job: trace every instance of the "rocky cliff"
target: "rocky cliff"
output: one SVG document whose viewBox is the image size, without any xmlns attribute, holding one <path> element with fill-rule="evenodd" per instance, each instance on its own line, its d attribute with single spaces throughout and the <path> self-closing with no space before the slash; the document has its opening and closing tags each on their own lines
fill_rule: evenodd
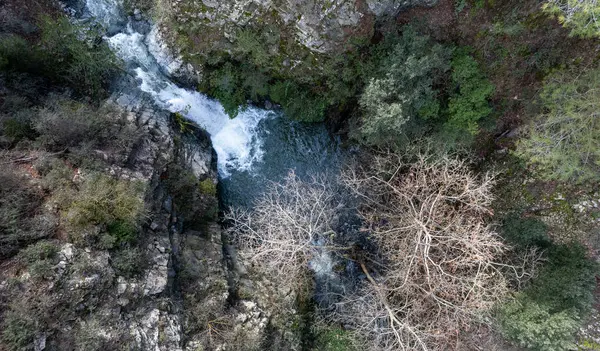
<svg viewBox="0 0 600 351">
<path fill-rule="evenodd" d="M 370 40 L 377 23 L 394 17 L 402 10 L 417 6 L 434 6 L 438 0 L 312 0 L 308 1 L 290 0 L 158 0 L 151 2 L 144 0 L 127 0 L 131 13 L 139 13 L 138 8 L 152 8 L 153 17 L 158 21 L 158 36 L 171 48 L 174 58 L 182 55 L 185 61 L 194 65 L 195 69 L 201 71 L 204 66 L 220 62 L 224 56 L 230 55 L 234 57 L 244 50 L 252 50 L 251 46 L 265 46 L 265 60 L 282 72 L 292 70 L 306 60 L 307 56 L 334 55 L 352 48 L 355 44 Z M 182 63 L 175 62 L 176 67 Z"/>
</svg>

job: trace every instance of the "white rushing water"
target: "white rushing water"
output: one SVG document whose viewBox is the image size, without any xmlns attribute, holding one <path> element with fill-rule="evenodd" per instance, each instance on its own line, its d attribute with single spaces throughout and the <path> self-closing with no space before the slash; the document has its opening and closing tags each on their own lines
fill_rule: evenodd
<svg viewBox="0 0 600 351">
<path fill-rule="evenodd" d="M 134 31 L 128 24 L 125 30 L 106 39 L 109 44 L 119 57 L 129 65 L 135 67 L 132 72 L 140 83 L 139 88 L 152 96 L 158 105 L 172 112 L 178 112 L 202 127 L 211 135 L 212 143 L 218 157 L 218 169 L 222 177 L 228 177 L 231 170 L 250 170 L 254 163 L 261 160 L 263 155 L 262 142 L 258 135 L 258 125 L 262 120 L 274 115 L 272 112 L 251 107 L 241 111 L 237 117 L 231 120 L 219 102 L 195 91 L 179 87 L 170 80 L 167 74 L 174 70 L 169 65 L 176 61 L 163 51 L 156 41 L 156 27 L 147 36 Z M 122 18 L 122 5 L 120 0 L 86 0 L 87 8 L 91 15 L 100 23 L 106 26 L 113 25 Z"/>
</svg>

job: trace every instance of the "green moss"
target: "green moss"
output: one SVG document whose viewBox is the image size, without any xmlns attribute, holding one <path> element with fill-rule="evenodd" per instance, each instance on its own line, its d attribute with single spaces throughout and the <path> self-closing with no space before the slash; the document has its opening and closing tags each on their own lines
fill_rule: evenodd
<svg viewBox="0 0 600 351">
<path fill-rule="evenodd" d="M 357 350 L 353 344 L 353 340 L 351 336 L 348 331 L 338 328 L 331 327 L 320 331 L 317 338 L 315 350 L 324 351 L 352 351 Z"/>
<path fill-rule="evenodd" d="M 190 131 L 192 126 L 193 126 L 193 123 L 187 120 L 181 112 L 171 113 L 173 119 L 175 123 L 178 127 L 180 132 L 182 133 L 186 133 Z"/>
<path fill-rule="evenodd" d="M 210 196 L 216 196 L 217 192 L 217 187 L 212 180 L 212 179 L 208 178 L 206 180 L 200 181 L 198 185 L 200 193 Z"/>
<path fill-rule="evenodd" d="M 584 339 L 578 344 L 580 345 L 579 350 L 594 351 L 600 351 L 600 344 L 590 339 Z"/>
</svg>

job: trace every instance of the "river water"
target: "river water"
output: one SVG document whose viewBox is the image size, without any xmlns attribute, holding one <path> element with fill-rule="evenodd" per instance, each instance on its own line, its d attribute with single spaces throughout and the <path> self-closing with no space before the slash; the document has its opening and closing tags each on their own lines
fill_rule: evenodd
<svg viewBox="0 0 600 351">
<path fill-rule="evenodd" d="M 161 48 L 156 29 L 148 22 L 138 21 L 124 14 L 122 0 L 84 0 L 70 0 L 79 5 L 77 9 L 72 8 L 74 17 L 83 22 L 102 25 L 106 30 L 105 39 L 113 50 L 124 62 L 127 70 L 135 79 L 125 79 L 131 86 L 124 87 L 134 96 L 141 92 L 152 99 L 157 107 L 180 113 L 202 127 L 209 133 L 218 158 L 219 194 L 221 204 L 225 207 L 241 207 L 250 208 L 254 199 L 265 191 L 271 181 L 280 181 L 291 169 L 301 178 L 317 173 L 336 175 L 343 157 L 339 141 L 330 137 L 323 124 L 309 124 L 292 121 L 279 112 L 250 107 L 240 112 L 236 118 L 230 119 L 219 102 L 193 90 L 179 86 L 171 77 L 173 61 Z M 347 284 L 334 270 L 333 266 L 346 263 L 334 257 L 326 250 L 321 250 L 310 262 L 310 267 L 315 273 L 316 288 L 315 296 L 319 302 L 330 304 L 329 296 L 340 296 Z M 349 276 L 355 276 L 356 267 L 347 264 Z"/>
<path fill-rule="evenodd" d="M 338 141 L 329 136 L 323 124 L 307 124 L 291 121 L 279 112 L 250 107 L 240 112 L 236 118 L 230 119 L 219 102 L 195 91 L 178 86 L 170 77 L 173 61 L 161 48 L 155 27 L 141 32 L 135 30 L 141 26 L 123 12 L 122 0 L 86 0 L 85 5 L 80 7 L 76 16 L 82 20 L 101 24 L 108 31 L 105 39 L 117 55 L 124 61 L 128 71 L 136 78 L 136 85 L 130 88 L 140 90 L 151 96 L 156 105 L 174 112 L 179 112 L 205 129 L 210 134 L 218 159 L 221 202 L 226 205 L 249 206 L 254 198 L 263 192 L 269 181 L 279 181 L 291 168 L 301 177 L 308 173 L 327 172 L 337 169 L 341 155 Z"/>
</svg>

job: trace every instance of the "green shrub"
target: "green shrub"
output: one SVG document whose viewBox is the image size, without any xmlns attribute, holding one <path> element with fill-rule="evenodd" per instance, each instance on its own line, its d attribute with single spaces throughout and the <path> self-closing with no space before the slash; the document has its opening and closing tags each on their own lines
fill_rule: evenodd
<svg viewBox="0 0 600 351">
<path fill-rule="evenodd" d="M 2 134 L 14 141 L 18 141 L 25 138 L 34 139 L 36 135 L 31 123 L 33 111 L 27 109 L 15 111 L 9 115 L 0 116 Z"/>
<path fill-rule="evenodd" d="M 141 273 L 145 267 L 145 263 L 144 256 L 138 248 L 134 247 L 125 247 L 112 254 L 111 255 L 111 264 L 117 274 L 127 277 L 132 277 L 136 275 Z"/>
<path fill-rule="evenodd" d="M 579 324 L 577 313 L 571 309 L 562 310 L 558 312 L 553 312 L 551 308 L 547 306 L 539 304 L 535 301 L 530 300 L 526 297 L 519 296 L 516 300 L 509 303 L 502 307 L 500 321 L 503 328 L 503 332 L 506 337 L 512 340 L 522 347 L 526 347 L 533 350 L 546 351 L 561 351 L 565 350 L 576 349 L 573 334 L 577 331 Z"/>
<path fill-rule="evenodd" d="M 65 15 L 55 19 L 46 16 L 41 18 L 39 22 L 40 34 L 38 42 L 32 43 L 21 37 L 13 35 L 0 37 L 0 60 L 6 70 L 28 73 L 44 77 L 57 84 L 66 85 L 72 88 L 82 96 L 87 96 L 97 99 L 106 96 L 106 88 L 110 82 L 120 71 L 120 63 L 105 42 L 98 40 L 99 34 L 90 29 L 73 25 Z"/>
<path fill-rule="evenodd" d="M 265 45 L 261 34 L 251 29 L 242 29 L 238 31 L 236 38 L 236 50 L 243 54 L 248 56 L 257 67 L 268 67 L 271 63 L 270 56 L 268 50 L 268 43 Z"/>
<path fill-rule="evenodd" d="M 57 263 L 57 254 L 59 250 L 58 246 L 54 243 L 49 241 L 40 241 L 32 245 L 30 245 L 19 253 L 22 262 L 27 265 L 31 277 L 35 279 L 41 279 L 49 276 L 52 272 L 53 266 Z"/>
<path fill-rule="evenodd" d="M 20 256 L 25 264 L 31 264 L 41 260 L 51 260 L 55 258 L 59 250 L 58 246 L 54 242 L 48 241 L 41 241 L 29 246 L 20 252 Z"/>
<path fill-rule="evenodd" d="M 600 101 L 597 97 L 597 92 L 600 87 L 600 68 L 582 71 L 562 71 L 554 73 L 545 80 L 543 89 L 540 95 L 541 101 L 546 112 L 538 116 L 535 122 L 531 124 L 527 130 L 527 135 L 518 142 L 515 153 L 537 167 L 542 178 L 566 181 L 575 181 L 596 180 L 600 178 L 600 125 L 597 113 L 600 108 Z"/>
<path fill-rule="evenodd" d="M 209 77 L 210 85 L 209 93 L 219 100 L 227 114 L 234 118 L 239 112 L 239 108 L 246 105 L 245 91 L 242 87 L 241 78 L 241 73 L 231 62 L 227 62 L 220 68 L 212 72 Z"/>
<path fill-rule="evenodd" d="M 31 349 L 32 344 L 34 340 L 35 334 L 37 329 L 37 325 L 34 320 L 29 317 L 15 311 L 9 309 L 3 316 L 1 338 L 3 344 L 7 346 L 8 350 L 15 351 L 19 351 Z"/>
<path fill-rule="evenodd" d="M 357 349 L 354 347 L 352 338 L 347 331 L 337 328 L 327 328 L 327 329 L 318 331 L 317 330 L 318 334 L 315 347 L 315 350 L 324 351 L 352 351 Z"/>
<path fill-rule="evenodd" d="M 209 178 L 199 182 L 199 190 L 202 194 L 210 196 L 216 196 L 217 192 L 217 187 L 215 183 Z"/>
<path fill-rule="evenodd" d="M 102 226 L 106 228 L 109 234 L 115 237 L 118 243 L 134 241 L 137 237 L 140 225 L 145 216 L 144 199 L 144 184 L 140 182 L 114 179 L 106 175 L 96 174 L 85 181 L 76 199 L 69 207 L 67 211 L 68 220 L 73 234 L 81 233 L 83 229 L 93 226 Z M 98 238 L 88 238 L 94 240 Z"/>
<path fill-rule="evenodd" d="M 548 247 L 551 243 L 550 239 L 547 234 L 548 227 L 543 222 L 538 219 L 530 218 L 521 218 L 515 214 L 511 214 L 502 222 L 502 231 L 504 238 L 518 247 L 523 248 L 533 246 L 544 248 Z"/>
<path fill-rule="evenodd" d="M 99 39 L 99 34 L 93 30 L 73 25 L 67 17 L 60 17 L 55 20 L 45 16 L 41 21 L 41 49 L 47 61 L 46 72 L 57 80 L 65 83 L 83 95 L 95 98 L 100 98 L 106 95 L 106 88 L 110 82 L 120 71 L 119 67 L 120 63 L 107 44 Z M 85 37 L 82 41 L 82 32 Z"/>
<path fill-rule="evenodd" d="M 597 20 L 600 15 L 600 4 L 593 0 L 546 0 L 542 7 L 545 12 L 555 17 L 566 27 L 571 29 L 571 34 L 583 37 L 600 37 L 600 25 Z"/>
<path fill-rule="evenodd" d="M 2 66 L 0 66 L 3 70 L 16 70 L 22 72 L 35 72 L 40 68 L 39 65 L 43 64 L 41 54 L 35 47 L 22 37 L 12 34 L 7 34 L 9 35 L 0 36 L 0 61 L 2 62 Z"/>
<path fill-rule="evenodd" d="M 310 122 L 316 122 L 323 121 L 325 117 L 325 112 L 328 105 L 327 101 L 325 97 L 315 95 L 308 90 L 290 81 L 278 82 L 270 86 L 270 98 L 276 103 L 281 105 L 286 116 L 299 121 Z"/>
<path fill-rule="evenodd" d="M 576 244 L 570 245 L 558 245 L 548 250 L 548 261 L 544 266 L 537 277 L 527 291 L 530 296 L 555 309 L 575 309 L 579 314 L 584 315 L 591 310 L 594 299 L 593 293 L 595 286 L 595 276 L 598 271 L 596 263 L 586 257 L 586 252 L 583 246 Z"/>
<path fill-rule="evenodd" d="M 362 125 L 359 131 L 359 138 L 370 145 L 383 146 L 397 144 L 403 137 L 418 135 L 422 129 L 425 121 L 432 121 L 438 118 L 440 113 L 440 102 L 437 93 L 434 89 L 434 81 L 449 69 L 449 50 L 431 41 L 429 37 L 418 34 L 414 28 L 406 27 L 402 35 L 391 47 L 382 59 L 378 61 L 375 76 L 370 79 L 364 91 L 360 97 L 359 103 L 363 111 Z"/>
<path fill-rule="evenodd" d="M 583 319 L 591 309 L 594 301 L 595 278 L 598 268 L 595 262 L 587 258 L 585 250 L 581 245 L 556 245 L 548 250 L 547 262 L 527 288 L 517 295 L 516 299 L 501 307 L 499 313 L 499 319 L 503 332 L 507 337 L 522 346 L 531 348 L 535 350 L 561 350 L 570 349 L 574 344 L 574 335 Z"/>
<path fill-rule="evenodd" d="M 98 246 L 99 249 L 106 250 L 113 249 L 116 245 L 118 242 L 117 238 L 115 236 L 108 233 L 105 233 L 99 236 L 97 247 Z"/>
<path fill-rule="evenodd" d="M 53 190 L 61 190 L 73 185 L 72 179 L 74 175 L 74 170 L 65 163 L 65 161 L 54 158 L 44 160 L 47 164 L 36 163 L 36 168 L 41 175 L 43 175 L 42 184 L 46 189 Z"/>
<path fill-rule="evenodd" d="M 488 100 L 494 90 L 494 87 L 481 71 L 477 62 L 469 55 L 467 50 L 457 50 L 454 54 L 451 64 L 452 91 L 449 101 L 449 117 L 447 123 L 448 127 L 453 128 L 473 134 L 477 134 L 479 120 L 488 116 L 492 110 L 489 104 Z"/>
</svg>

